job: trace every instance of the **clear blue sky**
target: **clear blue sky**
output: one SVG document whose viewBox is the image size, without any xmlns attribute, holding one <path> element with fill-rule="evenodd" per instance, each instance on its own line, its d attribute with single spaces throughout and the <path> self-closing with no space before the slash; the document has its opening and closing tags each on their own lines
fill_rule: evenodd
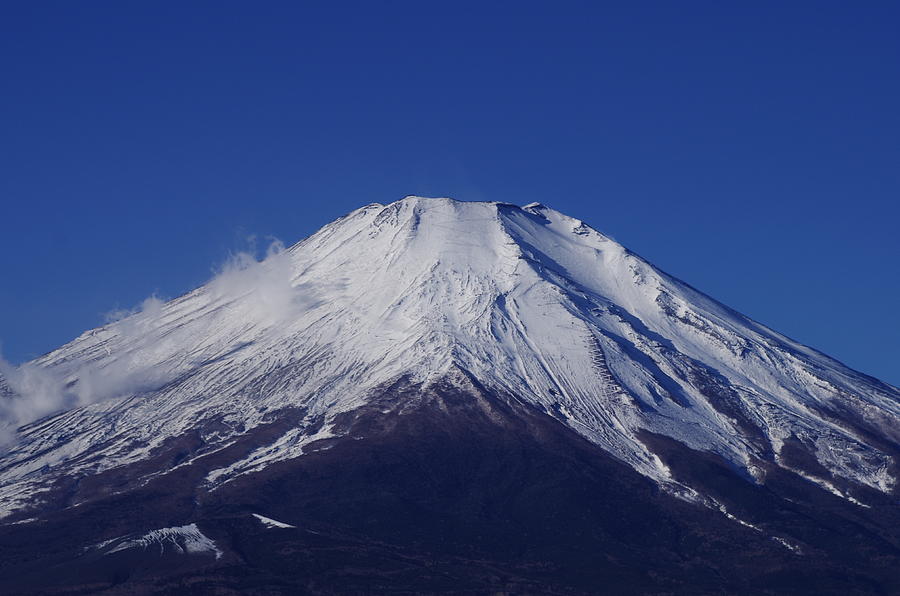
<svg viewBox="0 0 900 596">
<path fill-rule="evenodd" d="M 900 5 L 896 2 L 626 2 L 546 3 L 128 2 L 21 2 L 0 4 L 0 338 L 5 356 L 16 363 L 49 350 L 103 321 L 103 312 L 136 304 L 154 291 L 171 298 L 203 282 L 247 234 L 273 235 L 290 244 L 357 206 L 413 194 L 522 203 L 540 201 L 585 220 L 678 277 L 759 321 L 893 384 L 900 384 L 900 239 Z"/>
</svg>

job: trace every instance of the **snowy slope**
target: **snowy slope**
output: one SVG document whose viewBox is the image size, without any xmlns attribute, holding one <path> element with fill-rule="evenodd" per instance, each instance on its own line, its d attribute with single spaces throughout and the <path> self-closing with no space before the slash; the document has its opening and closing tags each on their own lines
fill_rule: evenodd
<svg viewBox="0 0 900 596">
<path fill-rule="evenodd" d="M 87 333 L 6 377 L 12 389 L 32 400 L 56 391 L 54 403 L 72 404 L 72 409 L 20 428 L 17 442 L 0 461 L 0 514 L 9 514 L 36 500 L 58 476 L 90 474 L 144 460 L 166 441 L 203 427 L 204 454 L 218 450 L 287 409 L 303 409 L 303 421 L 265 446 L 209 474 L 208 489 L 277 461 L 299 456 L 310 442 L 335 435 L 334 417 L 368 403 L 378 389 L 401 378 L 424 386 L 446 377 L 466 386 L 472 378 L 492 392 L 536 406 L 674 493 L 693 499 L 692 488 L 677 484 L 643 438 L 646 431 L 671 437 L 693 448 L 717 453 L 761 483 L 766 480 L 761 461 L 787 466 L 780 454 L 786 441 L 802 444 L 829 474 L 802 473 L 833 492 L 852 500 L 843 480 L 889 493 L 896 486 L 891 458 L 878 439 L 900 441 L 900 392 L 753 322 L 664 273 L 580 221 L 538 204 L 525 206 L 409 197 L 389 205 L 369 204 L 332 223 L 287 250 L 273 252 L 265 261 L 232 268 L 201 288 L 165 304 L 149 303 L 141 313 Z"/>
<path fill-rule="evenodd" d="M 213 554 L 217 559 L 222 556 L 222 552 L 216 547 L 215 543 L 203 534 L 195 524 L 180 527 L 164 528 L 151 531 L 139 537 L 122 537 L 106 541 L 89 548 L 99 550 L 105 550 L 107 554 L 111 554 L 132 549 L 139 549 L 152 552 L 160 556 L 170 549 L 179 554 Z"/>
</svg>

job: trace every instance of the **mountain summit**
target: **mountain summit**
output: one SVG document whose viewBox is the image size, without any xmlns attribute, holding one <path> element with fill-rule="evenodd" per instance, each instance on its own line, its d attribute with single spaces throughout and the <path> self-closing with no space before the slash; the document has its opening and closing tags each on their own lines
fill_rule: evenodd
<svg viewBox="0 0 900 596">
<path fill-rule="evenodd" d="M 76 587 L 153 593 L 196 581 L 216 591 L 402 591 L 597 591 L 602 577 L 613 591 L 752 591 L 755 581 L 768 581 L 774 591 L 890 589 L 900 549 L 896 505 L 900 434 L 900 390 L 858 372 L 737 313 L 658 269 L 583 222 L 544 206 L 407 197 L 394 203 L 363 206 L 287 249 L 275 247 L 264 261 L 238 260 L 206 285 L 167 303 L 149 301 L 141 312 L 92 331 L 0 379 L 11 412 L 32 401 L 51 404 L 48 415 L 19 427 L 0 463 L 0 569 L 15 572 L 8 588 L 25 592 Z M 660 557 L 649 576 L 641 553 Z M 54 564 L 61 579 L 50 579 L 40 570 Z"/>
</svg>

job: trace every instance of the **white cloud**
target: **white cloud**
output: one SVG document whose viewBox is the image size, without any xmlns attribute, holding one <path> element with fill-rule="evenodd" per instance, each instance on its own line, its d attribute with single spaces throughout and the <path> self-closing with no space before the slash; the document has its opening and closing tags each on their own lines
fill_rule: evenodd
<svg viewBox="0 0 900 596">
<path fill-rule="evenodd" d="M 166 325 L 165 302 L 153 294 L 134 309 L 110 311 L 106 316 L 111 334 L 105 341 L 106 356 L 91 360 L 74 370 L 68 369 L 64 380 L 52 370 L 34 363 L 14 366 L 0 358 L 0 444 L 14 438 L 16 428 L 47 415 L 109 399 L 155 389 L 172 380 L 177 371 L 185 371 L 198 364 L 189 360 L 190 348 L 199 337 L 207 336 L 206 326 L 215 323 L 207 316 L 177 325 Z M 298 288 L 293 285 L 293 269 L 289 254 L 279 240 L 272 240 L 261 261 L 251 251 L 242 251 L 230 256 L 206 286 L 211 298 L 223 305 L 226 320 L 262 330 L 281 324 L 310 306 L 316 293 L 309 287 Z M 2 378 L 15 395 L 3 395 Z"/>
<path fill-rule="evenodd" d="M 154 381 L 148 370 L 142 370 L 135 358 L 127 356 L 111 360 L 101 365 L 93 363 L 86 364 L 76 372 L 77 382 L 69 383 L 50 369 L 33 362 L 27 362 L 17 366 L 10 363 L 0 355 L 0 450 L 14 439 L 17 428 L 48 415 L 97 402 L 112 397 L 138 391 L 143 387 L 149 387 Z M 111 312 L 106 318 L 121 319 L 116 323 L 120 340 L 125 342 L 138 338 L 153 326 L 161 313 L 163 301 L 154 295 L 143 301 L 139 308 Z"/>
<path fill-rule="evenodd" d="M 14 437 L 17 427 L 57 411 L 70 408 L 78 405 L 78 396 L 67 390 L 64 381 L 58 378 L 51 372 L 33 363 L 26 363 L 19 366 L 13 366 L 0 355 L 0 375 L 11 394 L 0 395 L 0 448 L 9 444 Z"/>
<path fill-rule="evenodd" d="M 160 314 L 164 300 L 160 299 L 155 293 L 144 300 L 138 307 L 130 309 L 116 309 L 105 313 L 104 320 L 108 323 L 113 323 L 129 319 L 133 319 L 135 315 L 143 314 L 140 318 L 145 320 L 156 317 Z"/>
<path fill-rule="evenodd" d="M 274 239 L 268 248 L 264 259 L 259 262 L 251 252 L 241 252 L 231 255 L 208 286 L 215 298 L 231 303 L 234 307 L 242 310 L 242 315 L 249 318 L 252 322 L 262 325 L 271 325 L 284 320 L 308 305 L 308 300 L 293 286 L 293 269 L 289 255 L 280 241 Z"/>
</svg>

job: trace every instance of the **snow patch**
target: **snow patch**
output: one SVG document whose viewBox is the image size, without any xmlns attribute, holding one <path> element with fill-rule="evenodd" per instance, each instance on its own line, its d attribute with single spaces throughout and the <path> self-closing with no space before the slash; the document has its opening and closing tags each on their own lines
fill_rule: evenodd
<svg viewBox="0 0 900 596">
<path fill-rule="evenodd" d="M 274 528 L 283 529 L 295 528 L 296 526 L 288 524 L 257 514 L 252 514 L 255 518 L 259 520 L 265 527 L 270 529 Z"/>
<path fill-rule="evenodd" d="M 114 543 L 118 544 L 105 554 L 111 554 L 135 548 L 140 548 L 144 550 L 158 548 L 161 557 L 167 549 L 171 549 L 180 554 L 214 554 L 216 559 L 222 558 L 223 553 L 217 546 L 214 541 L 205 536 L 199 529 L 195 523 L 184 526 L 165 528 L 153 530 L 138 538 L 130 539 L 119 538 L 105 541 L 93 546 L 92 549 L 102 549 Z"/>
<path fill-rule="evenodd" d="M 776 542 L 780 544 L 789 550 L 797 554 L 803 554 L 801 548 L 785 539 L 777 536 L 772 536 L 771 539 Z"/>
</svg>

